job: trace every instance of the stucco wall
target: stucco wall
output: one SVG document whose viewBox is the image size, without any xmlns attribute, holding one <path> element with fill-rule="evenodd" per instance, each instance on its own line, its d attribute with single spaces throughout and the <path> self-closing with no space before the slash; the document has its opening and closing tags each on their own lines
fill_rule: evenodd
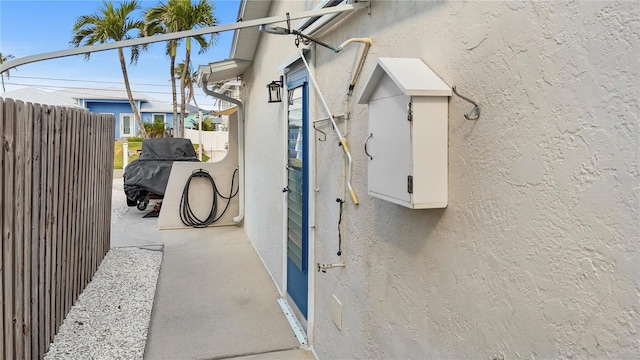
<svg viewBox="0 0 640 360">
<path fill-rule="evenodd" d="M 441 210 L 412 210 L 367 196 L 367 160 L 362 147 L 367 135 L 367 106 L 352 103 L 348 137 L 354 157 L 353 179 L 361 204 L 345 203 L 343 248 L 347 267 L 315 274 L 313 347 L 320 358 L 621 358 L 640 357 L 639 326 L 640 259 L 639 142 L 638 130 L 640 67 L 639 8 L 636 2 L 470 2 L 374 1 L 370 16 L 364 10 L 348 18 L 321 38 L 329 44 L 339 44 L 347 38 L 369 36 L 374 42 L 354 94 L 359 95 L 379 56 L 420 57 L 448 84 L 480 102 L 483 116 L 476 122 L 463 119 L 472 106 L 453 96 L 449 104 L 449 207 Z M 243 76 L 247 114 L 247 209 L 245 228 L 279 287 L 282 275 L 284 130 L 284 112 L 278 105 L 266 104 L 266 84 L 280 75 L 275 70 L 294 54 L 293 37 L 262 35 L 253 68 Z M 338 207 L 334 199 L 341 195 L 342 152 L 329 128 L 329 141 L 317 144 L 319 191 L 316 196 L 315 262 L 336 262 Z M 354 44 L 337 55 L 319 47 L 315 53 L 316 74 L 330 107 L 340 114 L 346 90 L 360 47 Z M 331 323 L 330 306 L 333 293 L 343 304 L 343 330 Z M 285 2 L 272 5 L 271 15 L 313 7 L 311 2 Z M 325 116 L 318 106 L 316 116 Z"/>
</svg>

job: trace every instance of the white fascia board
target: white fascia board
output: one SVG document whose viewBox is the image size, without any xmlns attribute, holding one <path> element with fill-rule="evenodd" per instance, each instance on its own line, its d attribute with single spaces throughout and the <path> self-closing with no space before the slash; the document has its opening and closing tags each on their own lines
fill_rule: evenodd
<svg viewBox="0 0 640 360">
<path fill-rule="evenodd" d="M 252 1 L 248 0 L 242 0 L 238 12 L 237 21 L 253 20 L 256 19 L 263 18 L 268 15 L 269 8 L 271 7 L 271 0 Z M 246 38 L 245 34 L 249 29 L 239 29 L 234 32 L 229 58 L 244 58 L 237 55 L 238 45 L 242 38 Z M 253 34 L 256 43 L 259 36 L 257 27 Z M 245 58 L 248 60 L 252 60 L 252 58 Z"/>
</svg>

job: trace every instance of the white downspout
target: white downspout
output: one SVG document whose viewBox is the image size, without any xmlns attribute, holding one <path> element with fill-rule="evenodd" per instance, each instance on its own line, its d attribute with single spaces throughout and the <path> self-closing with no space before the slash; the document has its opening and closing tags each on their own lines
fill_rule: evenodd
<svg viewBox="0 0 640 360">
<path fill-rule="evenodd" d="M 239 215 L 233 218 L 233 219 L 236 224 L 241 222 L 243 220 L 245 211 L 245 183 L 244 148 L 244 104 L 238 100 L 216 92 L 212 91 L 207 88 L 207 81 L 203 79 L 202 89 L 204 93 L 218 99 L 232 103 L 238 106 L 238 150 L 239 172 L 238 170 L 239 178 L 239 189 L 238 193 L 239 197 Z"/>
</svg>

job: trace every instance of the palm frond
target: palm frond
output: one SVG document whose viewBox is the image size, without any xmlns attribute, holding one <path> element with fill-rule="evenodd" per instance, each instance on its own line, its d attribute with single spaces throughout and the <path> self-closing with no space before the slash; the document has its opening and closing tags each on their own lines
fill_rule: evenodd
<svg viewBox="0 0 640 360">
<path fill-rule="evenodd" d="M 139 3 L 135 0 L 128 1 L 124 0 L 115 7 L 111 1 L 104 1 L 96 13 L 89 15 L 84 15 L 77 18 L 74 24 L 72 37 L 70 44 L 76 47 L 130 39 L 144 35 L 145 25 L 144 21 L 134 18 L 134 11 L 140 9 Z M 122 49 L 118 49 L 119 57 L 121 61 L 122 73 L 132 110 L 138 123 L 144 138 L 146 135 L 141 118 L 132 96 Z M 131 48 L 131 56 L 130 60 L 132 64 L 136 63 L 140 55 L 140 51 L 146 49 L 146 46 L 135 46 Z M 90 54 L 86 53 L 84 58 L 89 59 Z"/>
</svg>

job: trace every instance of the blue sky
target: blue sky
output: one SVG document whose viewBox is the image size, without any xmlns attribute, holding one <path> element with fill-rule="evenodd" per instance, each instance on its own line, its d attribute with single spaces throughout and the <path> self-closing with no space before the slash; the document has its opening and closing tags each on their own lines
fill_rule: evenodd
<svg viewBox="0 0 640 360">
<path fill-rule="evenodd" d="M 0 51 L 4 55 L 11 54 L 17 58 L 47 52 L 71 48 L 72 28 L 77 17 L 94 13 L 102 5 L 102 1 L 69 0 L 59 1 L 0 0 Z M 124 88 L 116 49 L 92 54 L 87 62 L 82 55 L 50 60 L 24 65 L 10 71 L 10 79 L 4 79 L 7 91 L 29 86 L 35 86 L 47 91 L 56 90 L 68 87 L 89 87 L 93 88 L 116 87 Z M 171 102 L 171 90 L 169 76 L 169 60 L 165 54 L 165 45 L 161 43 L 151 44 L 148 50 L 142 53 L 137 65 L 128 65 L 129 79 L 133 90 L 145 93 L 152 97 Z M 197 50 L 192 50 L 191 62 L 194 66 L 206 64 L 210 62 L 225 59 L 229 55 L 233 32 L 219 33 L 217 44 L 200 56 Z M 214 13 L 220 24 L 235 23 L 240 0 L 217 0 L 209 2 L 214 3 Z M 201 90 L 196 89 L 199 95 L 196 100 L 202 108 L 213 108 L 215 100 L 202 94 Z M 144 9 L 158 4 L 159 0 L 139 2 Z M 183 61 L 184 48 L 178 51 L 178 63 Z M 125 49 L 125 56 L 129 57 L 129 52 Z"/>
</svg>

